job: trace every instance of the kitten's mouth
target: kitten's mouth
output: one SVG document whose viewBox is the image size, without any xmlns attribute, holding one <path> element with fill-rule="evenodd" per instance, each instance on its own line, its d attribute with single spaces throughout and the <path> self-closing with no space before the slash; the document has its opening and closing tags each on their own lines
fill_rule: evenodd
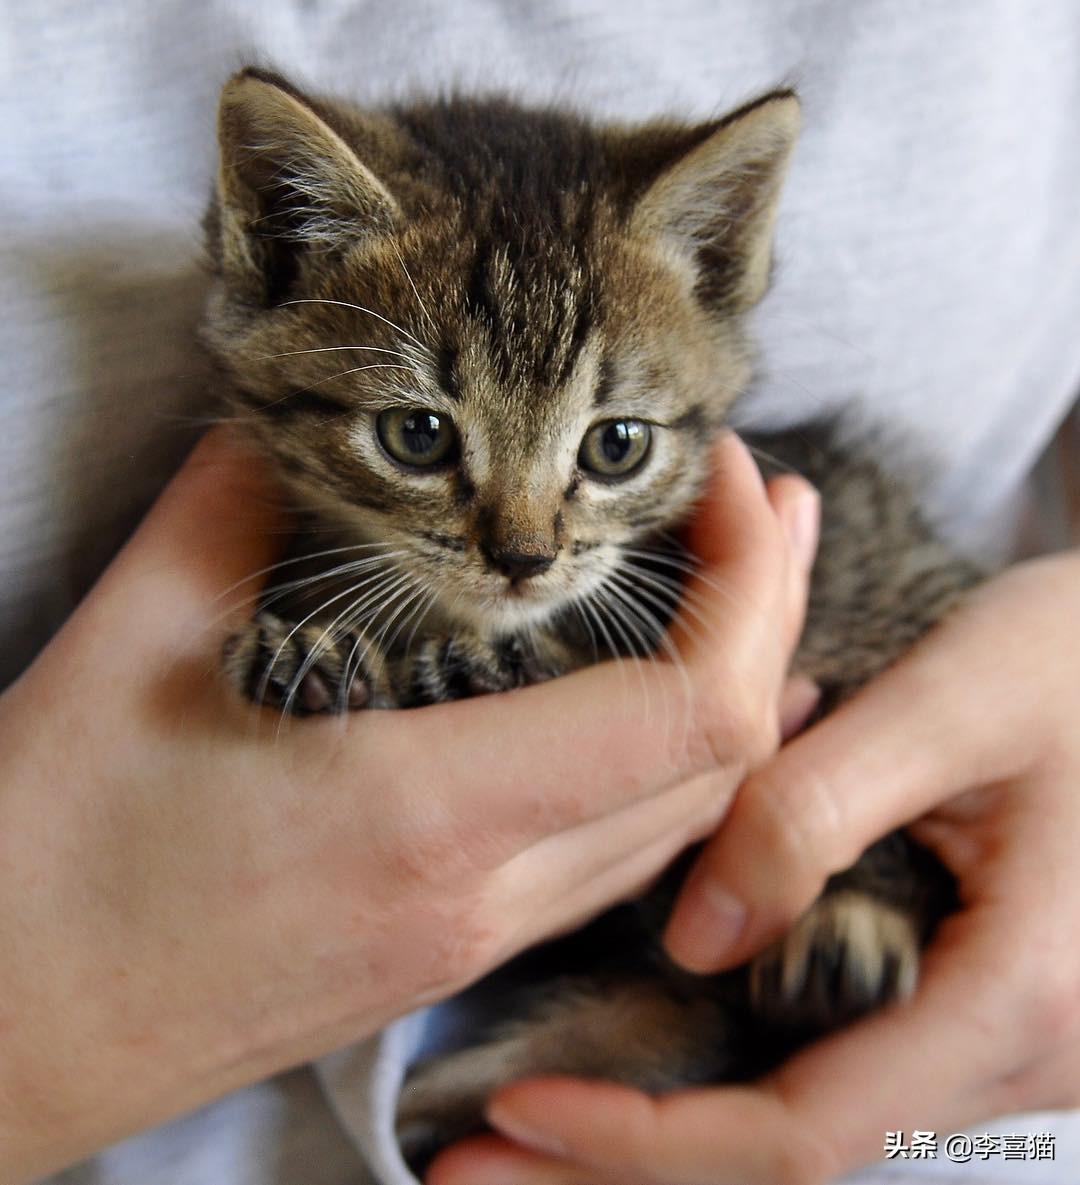
<svg viewBox="0 0 1080 1185">
<path fill-rule="evenodd" d="M 502 596 L 513 601 L 537 602 L 549 599 L 549 594 L 538 588 L 534 580 L 526 578 L 507 581 L 500 591 Z"/>
</svg>

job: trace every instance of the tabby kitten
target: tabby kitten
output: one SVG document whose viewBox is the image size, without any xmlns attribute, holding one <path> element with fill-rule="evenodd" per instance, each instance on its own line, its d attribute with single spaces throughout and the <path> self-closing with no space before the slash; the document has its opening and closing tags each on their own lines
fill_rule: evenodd
<svg viewBox="0 0 1080 1185">
<path fill-rule="evenodd" d="M 249 698 L 297 714 L 423 704 L 528 684 L 616 654 L 644 654 L 660 647 L 688 566 L 672 537 L 702 487 L 711 446 L 752 369 L 743 318 L 766 291 L 777 202 L 800 119 L 796 96 L 782 89 L 704 125 L 597 126 L 564 111 L 526 110 L 504 100 L 444 100 L 370 111 L 307 96 L 268 72 L 248 69 L 226 84 L 220 107 L 221 172 L 206 228 L 217 278 L 205 330 L 231 409 L 280 474 L 301 518 L 290 557 L 296 577 L 265 591 L 259 615 L 226 646 L 226 671 Z M 912 988 L 921 944 L 951 900 L 950 878 L 927 854 L 896 834 L 835 878 L 789 936 L 738 972 L 699 979 L 670 965 L 657 940 L 679 872 L 637 904 L 610 911 L 583 934 L 530 952 L 480 987 L 489 1024 L 479 1040 L 416 1069 L 402 1097 L 399 1133 L 416 1164 L 443 1142 L 478 1125 L 486 1096 L 502 1080 L 540 1069 L 606 1075 L 651 1089 L 755 1074 L 802 1042 Z M 798 668 L 817 679 L 830 705 L 886 666 L 944 613 L 975 573 L 934 539 L 903 489 L 827 424 L 759 441 L 766 454 L 807 474 L 823 494 L 823 530 Z"/>
</svg>

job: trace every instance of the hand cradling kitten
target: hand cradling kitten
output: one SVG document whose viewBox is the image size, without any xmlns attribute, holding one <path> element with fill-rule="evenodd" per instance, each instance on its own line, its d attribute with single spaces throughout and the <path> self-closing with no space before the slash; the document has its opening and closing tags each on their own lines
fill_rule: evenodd
<svg viewBox="0 0 1080 1185">
<path fill-rule="evenodd" d="M 514 688 L 620 655 L 674 662 L 664 631 L 682 604 L 684 575 L 693 568 L 677 534 L 703 484 L 711 447 L 752 373 L 744 317 L 767 291 L 776 208 L 800 121 L 796 96 L 781 89 L 707 124 L 596 125 L 562 110 L 528 110 L 502 99 L 454 98 L 369 110 L 302 94 L 278 76 L 248 69 L 226 84 L 220 108 L 221 173 L 206 225 L 216 281 L 203 334 L 218 365 L 222 398 L 273 466 L 292 502 L 297 525 L 280 581 L 265 588 L 258 614 L 226 647 L 226 673 L 249 699 L 295 715 L 415 706 Z M 640 901 L 615 908 L 578 933 L 527 953 L 477 987 L 486 1018 L 467 1045 L 413 1068 L 399 1107 L 399 1136 L 413 1165 L 482 1123 L 483 1104 L 496 1085 L 537 1070 L 611 1077 L 650 1090 L 754 1076 L 812 1038 L 914 988 L 920 948 L 953 902 L 951 877 L 928 853 L 897 832 L 834 877 L 790 934 L 744 967 L 718 976 L 693 977 L 668 961 L 658 940 L 686 861 Z M 819 682 L 826 711 L 907 650 L 979 576 L 932 535 L 900 474 L 885 472 L 885 450 L 854 439 L 839 423 L 752 438 L 764 465 L 798 469 L 822 492 L 823 531 L 796 668 Z"/>
</svg>

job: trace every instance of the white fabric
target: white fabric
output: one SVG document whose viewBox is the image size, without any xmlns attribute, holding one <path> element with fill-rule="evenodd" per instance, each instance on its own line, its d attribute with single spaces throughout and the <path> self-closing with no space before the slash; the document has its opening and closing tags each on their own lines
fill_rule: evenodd
<svg viewBox="0 0 1080 1185">
<path fill-rule="evenodd" d="M 0 9 L 4 139 L 0 165 L 0 341 L 5 365 L 0 417 L 4 494 L 0 507 L 0 686 L 23 666 L 70 609 L 181 456 L 199 427 L 205 369 L 191 338 L 203 290 L 198 225 L 213 167 L 213 112 L 218 85 L 232 69 L 253 58 L 272 61 L 301 82 L 370 99 L 453 84 L 509 87 L 533 100 L 568 99 L 605 116 L 710 115 L 781 81 L 795 81 L 804 97 L 806 127 L 783 203 L 775 287 L 757 319 L 765 373 L 747 411 L 755 422 L 779 423 L 859 398 L 870 416 L 916 427 L 941 455 L 941 475 L 926 497 L 971 544 L 993 546 L 1019 484 L 1080 387 L 1080 136 L 1080 6 L 1071 0 L 952 0 L 947 4 L 893 0 L 534 0 L 154 0 L 11 0 Z M 64 1178 L 82 1185 L 331 1185 L 343 1154 L 341 1130 L 296 1076 L 264 1086 L 133 1142 Z M 994 1180 L 1075 1181 L 1080 1142 L 1071 1119 L 1056 1165 L 990 1165 Z M 338 1087 L 338 1105 L 350 1132 L 372 1131 L 355 1088 Z M 300 1138 L 327 1142 L 300 1170 L 279 1148 Z M 982 1181 L 984 1169 L 968 1165 L 963 1180 Z M 926 1181 L 926 1165 L 898 1169 Z M 398 1073 L 389 1055 L 378 1073 Z"/>
</svg>

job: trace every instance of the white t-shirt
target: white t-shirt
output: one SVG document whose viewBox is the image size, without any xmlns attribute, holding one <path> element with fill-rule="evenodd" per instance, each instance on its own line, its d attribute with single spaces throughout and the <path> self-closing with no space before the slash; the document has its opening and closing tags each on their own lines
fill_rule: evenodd
<svg viewBox="0 0 1080 1185">
<path fill-rule="evenodd" d="M 22 668 L 70 610 L 188 448 L 205 414 L 205 368 L 191 337 L 204 291 L 198 226 L 214 167 L 213 116 L 217 90 L 230 71 L 251 60 L 270 61 L 304 85 L 372 100 L 442 87 L 507 88 L 527 99 L 566 101 L 607 117 L 710 116 L 778 83 L 796 83 L 804 100 L 804 131 L 783 200 L 775 284 L 756 318 L 764 370 L 743 414 L 757 424 L 790 422 L 856 399 L 870 418 L 906 426 L 922 435 L 941 462 L 926 501 L 973 547 L 1004 540 L 1016 490 L 1080 388 L 1080 134 L 1080 6 L 1073 0 L 724 0 L 534 0 L 159 0 L 38 0 L 0 8 L 5 147 L 0 155 L 0 327 L 4 373 L 0 429 L 5 494 L 0 504 L 0 686 Z M 324 1185 L 358 1179 L 357 1154 L 305 1070 L 130 1143 L 63 1179 L 83 1185 Z M 1075 1180 L 1080 1148 L 1075 1126 L 1055 1165 L 999 1166 L 1027 1183 Z M 962 1170 L 967 1185 L 983 1180 L 991 1165 Z M 347 1111 L 364 1105 L 345 1090 Z"/>
</svg>

